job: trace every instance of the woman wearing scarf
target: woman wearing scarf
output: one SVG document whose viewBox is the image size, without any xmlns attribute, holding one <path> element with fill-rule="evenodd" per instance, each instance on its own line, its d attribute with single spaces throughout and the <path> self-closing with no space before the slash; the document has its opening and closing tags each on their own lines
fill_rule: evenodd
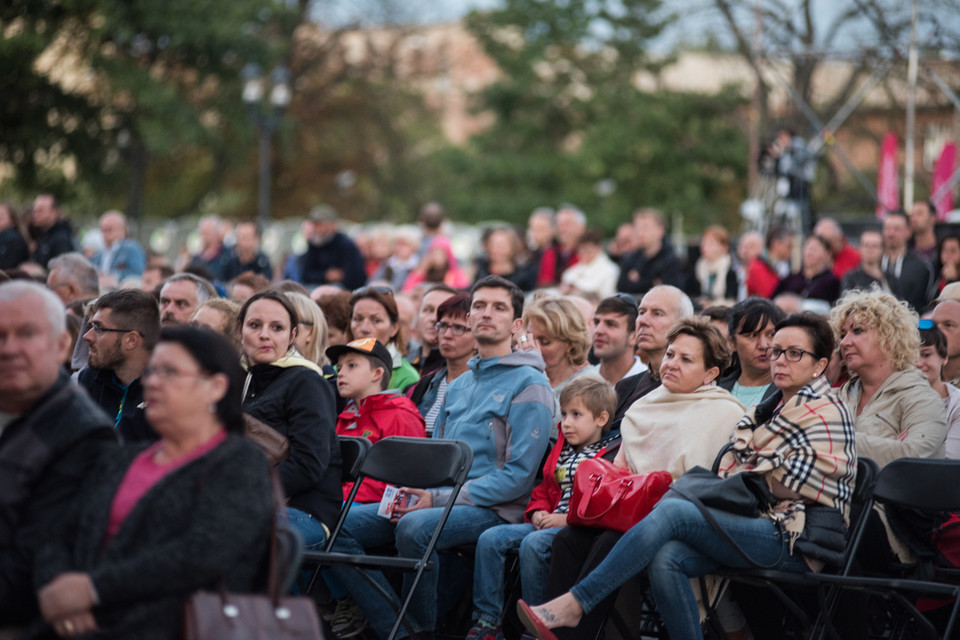
<svg viewBox="0 0 960 640">
<path fill-rule="evenodd" d="M 335 524 L 342 500 L 340 467 L 341 462 L 335 429 L 336 410 L 333 390 L 324 378 L 321 367 L 297 353 L 295 345 L 299 319 L 292 302 L 283 293 L 267 290 L 251 297 L 240 310 L 238 325 L 243 354 L 241 362 L 247 370 L 243 396 L 243 412 L 285 436 L 289 443 L 289 455 L 275 465 L 287 499 L 287 515 L 290 522 L 302 534 L 306 548 L 319 548 L 325 541 L 330 528 Z"/>
</svg>

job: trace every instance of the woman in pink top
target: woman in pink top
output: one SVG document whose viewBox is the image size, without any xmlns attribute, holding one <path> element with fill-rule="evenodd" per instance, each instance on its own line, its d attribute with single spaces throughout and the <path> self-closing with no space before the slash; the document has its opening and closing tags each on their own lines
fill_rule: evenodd
<svg viewBox="0 0 960 640">
<path fill-rule="evenodd" d="M 171 640 L 182 636 L 182 612 L 185 599 L 196 590 L 223 587 L 230 591 L 254 591 L 269 544 L 274 513 L 267 458 L 242 436 L 241 402 L 242 375 L 233 346 L 222 336 L 204 328 L 165 328 L 142 377 L 147 419 L 161 439 L 147 448 L 128 448 L 105 458 L 86 481 L 72 513 L 53 541 L 37 555 L 35 578 L 44 624 L 36 627 L 33 637 L 49 637 L 51 629 L 63 638 L 99 631 L 98 637 Z"/>
</svg>

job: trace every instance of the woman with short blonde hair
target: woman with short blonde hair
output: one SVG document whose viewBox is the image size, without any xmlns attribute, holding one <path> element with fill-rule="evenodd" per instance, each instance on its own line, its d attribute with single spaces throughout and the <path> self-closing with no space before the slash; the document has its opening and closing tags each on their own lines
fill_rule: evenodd
<svg viewBox="0 0 960 640">
<path fill-rule="evenodd" d="M 526 306 L 523 315 L 523 323 L 527 333 L 520 335 L 521 349 L 528 345 L 539 350 L 544 359 L 547 376 L 554 391 L 558 393 L 566 382 L 582 372 L 587 362 L 587 356 L 590 346 L 590 337 L 582 315 L 574 303 L 565 298 L 555 297 L 543 297 Z"/>
</svg>

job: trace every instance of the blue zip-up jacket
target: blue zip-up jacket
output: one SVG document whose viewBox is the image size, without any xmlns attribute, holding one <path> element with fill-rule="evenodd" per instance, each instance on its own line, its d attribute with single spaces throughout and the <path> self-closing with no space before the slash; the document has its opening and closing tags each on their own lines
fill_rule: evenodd
<svg viewBox="0 0 960 640">
<path fill-rule="evenodd" d="M 544 362 L 537 351 L 518 351 L 505 356 L 483 359 L 475 357 L 468 362 L 469 370 L 449 384 L 444 408 L 437 420 L 433 437 L 462 440 L 473 448 L 474 458 L 467 482 L 457 498 L 457 503 L 493 509 L 506 522 L 517 523 L 522 521 L 524 509 L 534 484 L 538 469 L 546 451 L 554 425 L 553 418 L 556 400 L 544 372 Z M 434 491 L 434 506 L 445 506 L 451 492 L 445 489 Z"/>
</svg>

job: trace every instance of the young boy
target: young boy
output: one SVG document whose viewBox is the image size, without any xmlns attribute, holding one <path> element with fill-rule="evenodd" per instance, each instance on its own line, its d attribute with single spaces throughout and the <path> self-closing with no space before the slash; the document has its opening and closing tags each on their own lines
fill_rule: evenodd
<svg viewBox="0 0 960 640">
<path fill-rule="evenodd" d="M 346 408 L 340 413 L 336 427 L 337 435 L 363 437 L 374 443 L 384 437 L 395 435 L 417 437 L 425 437 L 424 420 L 414 403 L 396 390 L 387 392 L 393 366 L 391 354 L 386 347 L 374 338 L 364 338 L 342 345 L 330 346 L 326 352 L 331 361 L 337 363 L 337 385 L 340 396 L 349 401 Z M 379 502 L 383 494 L 385 483 L 366 479 L 356 494 L 355 501 L 361 503 Z M 346 500 L 352 488 L 352 483 L 343 483 L 343 495 Z"/>
<path fill-rule="evenodd" d="M 586 459 L 615 453 L 620 441 L 619 433 L 609 433 L 611 419 L 616 410 L 617 398 L 613 387 L 603 379 L 593 376 L 581 376 L 568 383 L 560 394 L 561 420 L 559 438 L 549 455 L 543 469 L 543 480 L 533 491 L 525 512 L 527 523 L 493 527 L 482 534 L 477 543 L 474 572 L 474 625 L 467 636 L 467 640 L 502 640 L 503 580 L 507 553 L 519 549 L 523 599 L 543 603 L 553 537 L 565 524 L 577 466 Z"/>
</svg>

